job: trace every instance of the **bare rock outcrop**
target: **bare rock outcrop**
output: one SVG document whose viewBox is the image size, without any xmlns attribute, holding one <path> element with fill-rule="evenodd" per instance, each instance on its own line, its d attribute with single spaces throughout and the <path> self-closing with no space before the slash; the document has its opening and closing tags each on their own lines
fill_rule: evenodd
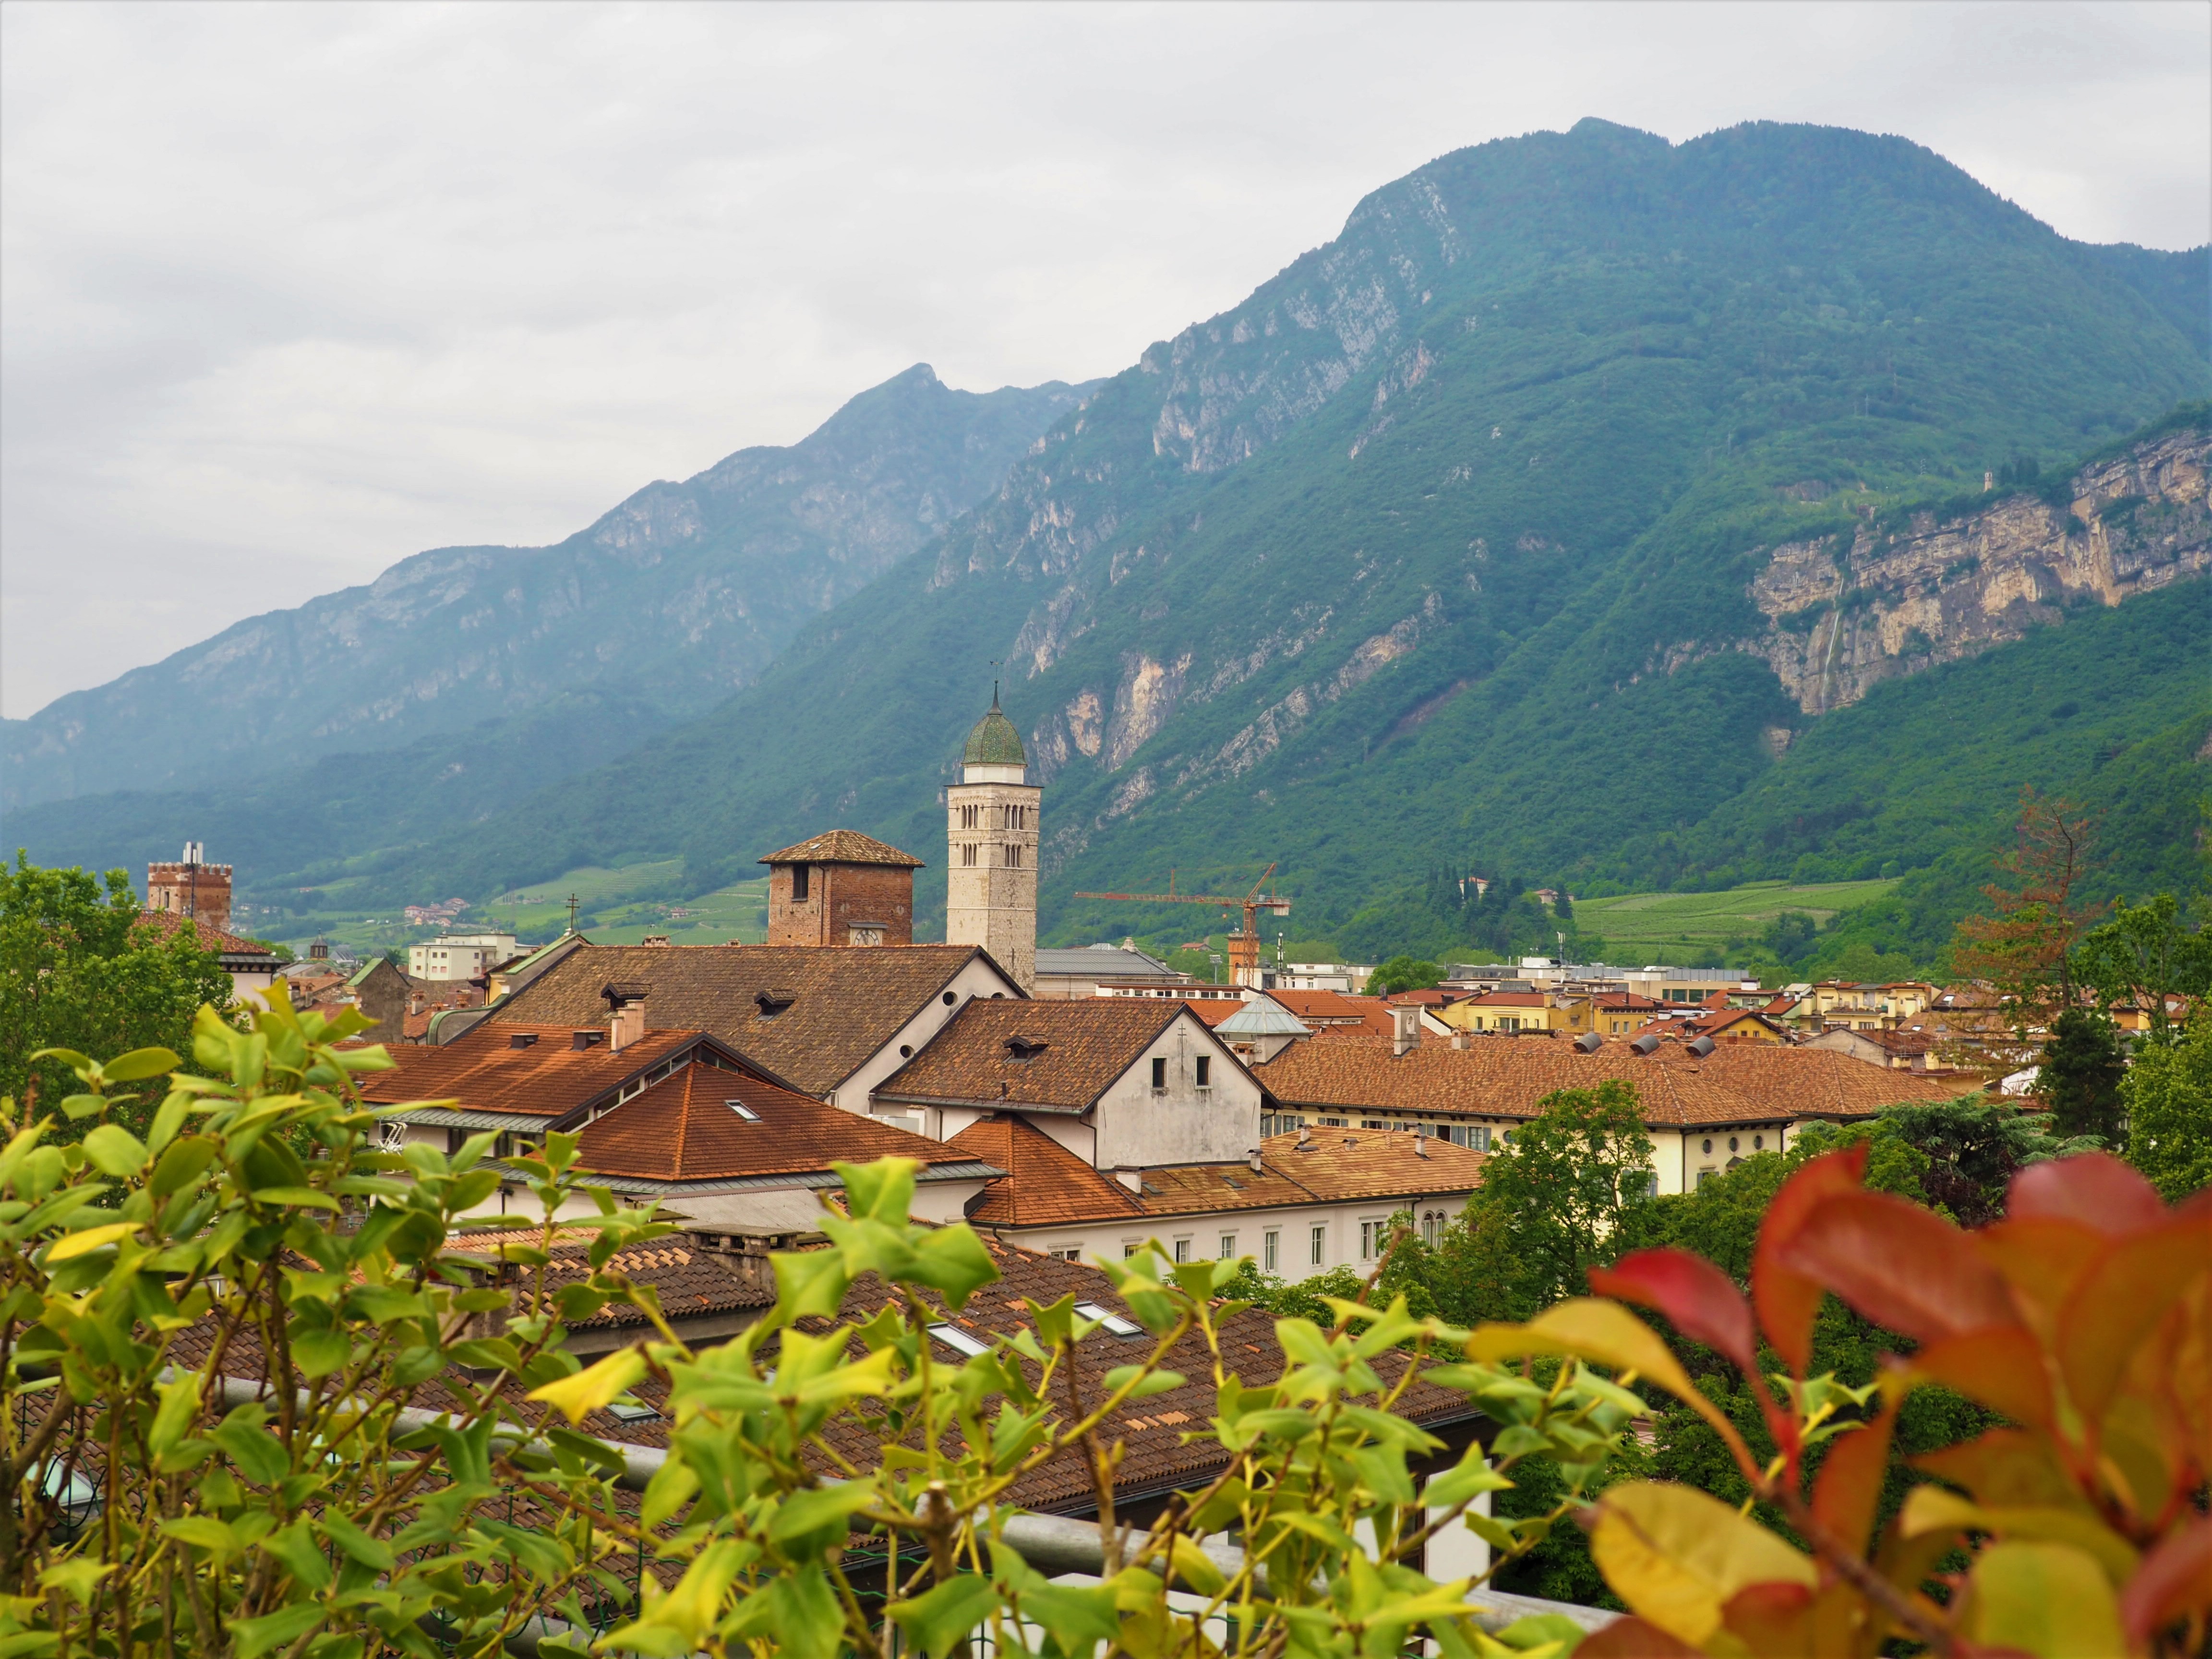
<svg viewBox="0 0 2212 1659">
<path fill-rule="evenodd" d="M 1876 682 L 1972 654 L 2061 618 L 2068 605 L 2094 601 L 2107 605 L 2212 568 L 2212 509 L 2207 501 L 2212 433 L 2192 427 L 2164 434 L 2075 474 L 2064 505 L 2029 492 L 2006 495 L 1974 512 L 1940 520 L 1925 514 L 1893 532 L 1865 524 L 1851 535 L 1779 544 L 1751 586 L 1751 598 L 1771 625 L 1766 633 L 1738 647 L 1765 659 L 1804 712 L 1812 716 L 1860 701 Z"/>
</svg>

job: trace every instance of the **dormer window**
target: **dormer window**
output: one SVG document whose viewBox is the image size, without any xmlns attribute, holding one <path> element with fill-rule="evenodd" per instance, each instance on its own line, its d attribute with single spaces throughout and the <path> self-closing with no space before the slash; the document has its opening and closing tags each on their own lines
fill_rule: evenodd
<svg viewBox="0 0 2212 1659">
<path fill-rule="evenodd" d="M 1010 1060 L 1016 1061 L 1027 1061 L 1049 1047 L 1046 1041 L 1018 1034 L 1006 1038 L 1005 1046 Z"/>
<path fill-rule="evenodd" d="M 771 1018 L 776 1017 L 793 1005 L 795 1000 L 795 993 L 787 988 L 771 988 L 760 991 L 754 999 L 762 1018 Z"/>
</svg>

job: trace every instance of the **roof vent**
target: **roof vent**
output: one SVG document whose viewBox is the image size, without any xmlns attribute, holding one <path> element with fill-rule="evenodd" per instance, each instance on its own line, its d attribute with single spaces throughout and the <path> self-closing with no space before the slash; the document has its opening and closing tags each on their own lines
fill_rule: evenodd
<svg viewBox="0 0 2212 1659">
<path fill-rule="evenodd" d="M 1010 1057 L 1016 1060 L 1026 1060 L 1043 1051 L 1049 1046 L 1046 1040 L 1018 1034 L 1006 1039 L 1005 1047 Z"/>
<path fill-rule="evenodd" d="M 608 1033 L 593 1028 L 572 1030 L 572 1049 L 575 1051 L 584 1051 L 606 1041 Z"/>
<path fill-rule="evenodd" d="M 1596 1032 L 1586 1032 L 1577 1038 L 1574 1046 L 1583 1054 L 1595 1054 L 1603 1048 L 1603 1038 Z"/>
<path fill-rule="evenodd" d="M 641 945 L 650 947 L 663 947 L 669 946 L 671 943 L 671 937 L 665 934 L 655 935 L 649 934 L 643 937 L 641 941 Z"/>
<path fill-rule="evenodd" d="M 641 981 L 615 981 L 604 985 L 600 994 L 611 1009 L 618 1009 L 631 1002 L 643 1000 L 650 995 L 650 983 Z"/>
<path fill-rule="evenodd" d="M 1713 1053 L 1717 1045 L 1710 1036 L 1701 1035 L 1686 1045 L 1686 1053 L 1702 1058 Z"/>
<path fill-rule="evenodd" d="M 1660 1045 L 1660 1039 L 1656 1034 L 1644 1033 L 1632 1039 L 1629 1045 L 1632 1051 L 1642 1056 L 1648 1056 L 1655 1053 Z"/>
<path fill-rule="evenodd" d="M 757 993 L 754 999 L 762 1018 L 773 1018 L 783 1012 L 795 1002 L 795 992 L 785 988 L 768 988 Z"/>
<path fill-rule="evenodd" d="M 536 1044 L 538 1040 L 538 1034 L 535 1032 L 518 1032 L 511 1035 L 509 1040 L 510 1048 L 517 1050 L 526 1049 Z"/>
</svg>

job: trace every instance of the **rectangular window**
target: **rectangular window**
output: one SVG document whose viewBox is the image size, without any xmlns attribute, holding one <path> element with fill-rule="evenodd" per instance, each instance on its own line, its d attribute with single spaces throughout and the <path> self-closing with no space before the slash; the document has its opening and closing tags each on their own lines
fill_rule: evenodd
<svg viewBox="0 0 2212 1659">
<path fill-rule="evenodd" d="M 794 902 L 807 902 L 810 893 L 810 866 L 805 864 L 793 866 L 792 886 L 792 898 Z"/>
<path fill-rule="evenodd" d="M 1017 869 L 1022 867 L 1023 849 L 1019 844 L 1010 844 L 1005 848 L 1006 859 L 1005 867 Z"/>
<path fill-rule="evenodd" d="M 1374 1260 L 1378 1253 L 1381 1244 L 1381 1224 L 1371 1221 L 1362 1221 L 1360 1224 L 1360 1258 L 1364 1262 Z"/>
<path fill-rule="evenodd" d="M 1156 1091 L 1164 1091 L 1167 1082 L 1167 1060 L 1163 1057 L 1155 1057 L 1151 1061 L 1151 1088 Z"/>
<path fill-rule="evenodd" d="M 1124 1241 L 1124 1260 L 1133 1258 L 1141 1248 L 1141 1241 Z"/>
<path fill-rule="evenodd" d="M 1194 1077 L 1196 1086 L 1201 1089 L 1209 1088 L 1211 1084 L 1210 1073 L 1211 1057 L 1202 1055 L 1196 1058 L 1194 1063 Z"/>
<path fill-rule="evenodd" d="M 1237 1235 L 1231 1233 L 1219 1234 L 1218 1256 L 1221 1260 L 1233 1260 L 1237 1255 Z"/>
<path fill-rule="evenodd" d="M 1317 1225 L 1311 1228 L 1310 1242 L 1310 1258 L 1311 1265 L 1317 1267 L 1325 1265 L 1326 1244 L 1326 1226 Z"/>
<path fill-rule="evenodd" d="M 1178 1263 L 1187 1263 L 1190 1259 L 1190 1249 L 1191 1240 L 1187 1237 L 1176 1238 L 1173 1243 L 1173 1252 L 1174 1261 Z"/>
<path fill-rule="evenodd" d="M 1276 1272 L 1279 1267 L 1280 1234 L 1279 1230 L 1267 1230 L 1263 1235 L 1263 1269 L 1271 1273 Z"/>
<path fill-rule="evenodd" d="M 1079 1261 L 1081 1254 L 1080 1247 L 1077 1245 L 1063 1245 L 1053 1249 L 1047 1253 L 1052 1257 L 1070 1261 Z"/>
</svg>

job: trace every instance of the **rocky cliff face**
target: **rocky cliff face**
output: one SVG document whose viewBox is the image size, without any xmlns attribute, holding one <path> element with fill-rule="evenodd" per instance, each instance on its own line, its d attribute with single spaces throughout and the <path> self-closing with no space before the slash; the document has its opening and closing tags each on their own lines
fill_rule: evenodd
<svg viewBox="0 0 2212 1659">
<path fill-rule="evenodd" d="M 379 750 L 538 709 L 580 688 L 610 688 L 654 714 L 653 725 L 698 713 L 752 680 L 797 629 L 912 552 L 996 488 L 1012 465 L 1085 390 L 1060 384 L 978 395 L 947 389 L 925 364 L 859 396 L 799 445 L 742 450 L 687 482 L 649 484 L 581 532 L 550 549 L 443 548 L 403 560 L 370 584 L 239 623 L 207 642 L 6 726 L 3 806 L 173 783 L 216 753 L 232 771 L 264 772 L 331 747 Z"/>
<path fill-rule="evenodd" d="M 1767 661 L 1803 713 L 1812 716 L 1860 701 L 1875 683 L 1965 657 L 2061 619 L 2068 605 L 2092 602 L 2107 605 L 2212 568 L 2212 509 L 2208 508 L 2208 465 L 2212 465 L 2212 433 L 2194 428 L 2168 434 L 2074 475 L 2064 505 L 2027 493 L 2008 495 L 1975 512 L 1942 520 L 1923 513 L 1899 529 L 1863 525 L 1854 534 L 1780 544 L 1751 586 L 1751 599 L 1773 626 L 1739 647 Z"/>
</svg>

